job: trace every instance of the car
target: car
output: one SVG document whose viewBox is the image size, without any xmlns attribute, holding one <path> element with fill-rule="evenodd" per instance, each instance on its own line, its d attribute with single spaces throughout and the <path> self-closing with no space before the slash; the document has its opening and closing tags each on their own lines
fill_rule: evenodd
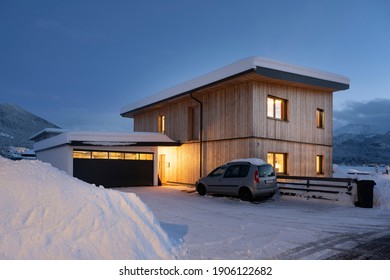
<svg viewBox="0 0 390 280">
<path fill-rule="evenodd" d="M 196 182 L 196 190 L 199 195 L 203 196 L 207 194 L 215 194 L 240 197 L 239 198 L 244 201 L 251 201 L 258 198 L 271 197 L 274 195 L 277 190 L 277 178 L 273 166 L 260 159 L 254 158 L 247 159 L 239 159 L 231 161 L 216 168 L 209 174 Z"/>
</svg>

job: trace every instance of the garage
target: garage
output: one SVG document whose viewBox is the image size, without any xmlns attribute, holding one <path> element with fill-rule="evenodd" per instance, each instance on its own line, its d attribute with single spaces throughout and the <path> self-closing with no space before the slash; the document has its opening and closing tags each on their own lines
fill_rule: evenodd
<svg viewBox="0 0 390 280">
<path fill-rule="evenodd" d="M 179 146 L 180 143 L 172 140 L 162 133 L 153 133 L 135 132 L 129 133 L 107 132 L 92 132 L 72 131 L 57 129 L 46 129 L 31 137 L 30 139 L 35 141 L 34 148 L 38 160 L 47 162 L 56 167 L 81 180 L 98 186 L 111 187 L 148 186 L 158 185 L 158 147 L 165 146 Z"/>
<path fill-rule="evenodd" d="M 153 177 L 154 173 L 154 157 L 153 153 L 145 153 L 114 151 L 73 150 L 73 176 L 89 183 L 110 187 L 139 186 L 152 186 L 154 183 Z"/>
</svg>

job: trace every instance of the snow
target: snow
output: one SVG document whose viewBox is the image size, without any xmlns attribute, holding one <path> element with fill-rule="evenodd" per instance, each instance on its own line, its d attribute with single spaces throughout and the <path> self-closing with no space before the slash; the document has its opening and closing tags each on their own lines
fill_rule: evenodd
<svg viewBox="0 0 390 280">
<path fill-rule="evenodd" d="M 380 167 L 376 166 L 372 167 L 359 167 L 341 166 L 333 164 L 333 168 L 334 172 L 333 177 L 345 178 L 349 178 L 361 180 L 371 180 L 375 181 L 376 185 L 374 186 L 373 199 L 373 206 L 376 208 L 390 210 L 390 174 L 385 174 L 385 167 Z"/>
<path fill-rule="evenodd" d="M 142 107 L 149 105 L 184 94 L 196 89 L 218 81 L 244 72 L 252 69 L 263 68 L 305 76 L 331 81 L 338 83 L 348 84 L 349 86 L 350 81 L 347 77 L 327 72 L 286 63 L 261 57 L 252 56 L 238 61 L 198 77 L 182 83 L 135 102 L 122 107 L 120 110 L 120 114 L 122 115 Z"/>
<path fill-rule="evenodd" d="M 229 161 L 232 162 L 247 162 L 254 165 L 264 165 L 265 163 L 265 161 L 261 159 L 257 158 L 244 158 L 242 159 L 236 159 Z"/>
<path fill-rule="evenodd" d="M 371 175 L 376 181 L 374 192 L 375 205 L 372 209 L 325 204 L 312 201 L 292 201 L 277 194 L 273 198 L 255 203 L 244 202 L 232 197 L 200 196 L 189 186 L 133 187 L 110 190 L 84 183 L 40 161 L 11 161 L 0 157 L 0 259 L 184 259 L 193 260 L 222 259 L 324 259 L 370 240 L 388 235 L 390 231 L 390 175 L 380 173 Z M 336 167 L 338 174 L 347 173 L 349 168 Z"/>
<path fill-rule="evenodd" d="M 60 134 L 38 142 L 34 143 L 34 148 L 35 152 L 62 145 L 71 143 L 73 141 L 80 142 L 84 142 L 90 144 L 99 145 L 110 146 L 117 145 L 115 146 L 132 145 L 135 143 L 150 142 L 164 143 L 171 144 L 176 142 L 174 141 L 164 134 L 160 133 L 146 132 L 134 132 L 130 133 L 112 132 L 79 131 L 67 131 Z"/>
<path fill-rule="evenodd" d="M 203 197 L 194 192 L 192 188 L 180 186 L 167 186 L 150 188 L 123 188 L 117 190 L 135 193 L 150 207 L 171 239 L 171 243 L 177 247 L 178 258 L 192 260 L 223 259 L 240 260 L 279 259 L 325 259 L 346 250 L 373 239 L 388 235 L 390 228 L 390 211 L 376 208 L 369 209 L 365 208 L 331 205 L 310 201 L 296 201 L 285 199 L 277 195 L 273 198 L 255 203 L 245 202 L 235 198 L 208 195 Z"/>
<path fill-rule="evenodd" d="M 0 157 L 0 259 L 170 259 L 174 258 L 173 249 L 165 232 L 154 215 L 144 203 L 134 194 L 129 194 L 97 187 L 83 182 L 70 176 L 46 163 L 38 161 L 13 161 Z"/>
</svg>

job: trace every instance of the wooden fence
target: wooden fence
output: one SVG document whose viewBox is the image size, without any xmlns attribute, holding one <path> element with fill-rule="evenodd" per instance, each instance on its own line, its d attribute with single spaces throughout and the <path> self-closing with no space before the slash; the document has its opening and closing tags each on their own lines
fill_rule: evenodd
<svg viewBox="0 0 390 280">
<path fill-rule="evenodd" d="M 282 175 L 278 175 L 278 178 L 277 178 L 279 190 L 281 195 L 300 197 L 307 199 L 311 198 L 316 199 L 339 201 L 342 195 L 348 195 L 352 199 L 353 183 L 356 187 L 357 180 L 348 178 L 339 178 L 317 177 L 293 176 Z"/>
</svg>

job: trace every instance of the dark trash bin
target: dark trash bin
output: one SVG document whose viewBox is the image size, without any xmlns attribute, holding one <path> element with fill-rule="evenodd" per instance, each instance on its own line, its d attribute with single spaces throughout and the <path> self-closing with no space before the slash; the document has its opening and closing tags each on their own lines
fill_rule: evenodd
<svg viewBox="0 0 390 280">
<path fill-rule="evenodd" d="M 373 189 L 376 184 L 375 181 L 371 180 L 361 180 L 357 181 L 357 194 L 358 200 L 355 204 L 356 206 L 364 208 L 373 208 Z"/>
</svg>

